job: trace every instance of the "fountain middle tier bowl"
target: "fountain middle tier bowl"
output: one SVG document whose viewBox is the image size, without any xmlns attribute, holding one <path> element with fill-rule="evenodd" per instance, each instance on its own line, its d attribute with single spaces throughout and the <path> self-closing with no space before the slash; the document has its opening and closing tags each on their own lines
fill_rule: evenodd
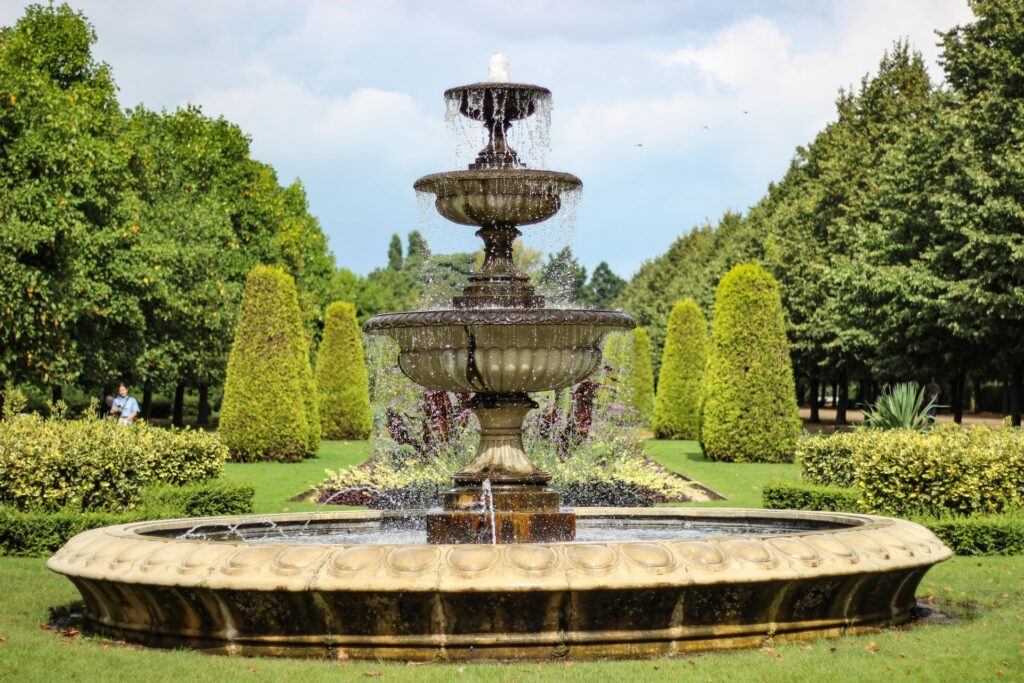
<svg viewBox="0 0 1024 683">
<path fill-rule="evenodd" d="M 436 195 L 435 206 L 440 214 L 455 223 L 472 226 L 510 226 L 534 224 L 548 219 L 560 211 L 563 193 L 579 190 L 582 186 L 580 179 L 569 173 L 518 168 L 514 169 L 488 169 L 455 171 L 433 174 L 422 177 L 413 185 L 417 191 L 428 192 Z"/>
<path fill-rule="evenodd" d="M 51 570 L 70 577 L 83 596 L 88 624 L 111 635 L 147 645 L 200 648 L 213 653 L 348 659 L 517 659 L 657 656 L 716 648 L 759 647 L 770 637 L 774 642 L 855 632 L 910 620 L 918 583 L 929 567 L 953 555 L 928 529 L 908 521 L 864 515 L 767 510 L 654 508 L 577 509 L 580 542 L 513 545 L 426 545 L 422 514 L 357 511 L 142 522 L 87 531 L 75 536 L 47 562 Z"/>
<path fill-rule="evenodd" d="M 609 332 L 634 328 L 636 322 L 621 312 L 571 309 L 454 309 L 385 314 L 373 317 L 363 326 L 366 333 L 389 335 L 396 340 L 400 349 L 399 365 L 403 373 L 418 384 L 434 390 L 497 393 L 534 392 L 563 388 L 583 380 L 597 369 L 602 353 L 601 342 Z"/>
</svg>

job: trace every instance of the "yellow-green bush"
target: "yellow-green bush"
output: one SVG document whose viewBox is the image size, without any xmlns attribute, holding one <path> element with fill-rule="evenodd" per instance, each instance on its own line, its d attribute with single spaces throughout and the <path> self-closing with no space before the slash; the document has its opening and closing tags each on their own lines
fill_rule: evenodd
<svg viewBox="0 0 1024 683">
<path fill-rule="evenodd" d="M 369 386 L 362 342 L 354 306 L 346 302 L 334 302 L 326 310 L 324 333 L 318 356 L 316 378 L 323 437 L 329 439 L 369 439 L 372 427 L 372 415 L 369 399 Z"/>
<path fill-rule="evenodd" d="M 733 268 L 722 278 L 717 290 L 710 351 L 701 386 L 701 410 L 700 439 L 706 456 L 712 460 L 743 462 L 790 462 L 801 434 L 792 367 L 784 326 L 782 306 L 777 283 L 772 276 L 756 264 L 742 264 Z"/>
<path fill-rule="evenodd" d="M 968 515 L 976 513 L 996 513 L 1024 506 L 1024 432 L 1016 428 L 978 426 L 966 429 L 955 425 L 943 425 L 924 433 L 912 430 L 886 430 L 864 429 L 845 434 L 809 438 L 800 445 L 799 456 L 804 477 L 812 483 L 834 486 L 852 486 L 860 491 L 858 503 L 864 510 L 901 515 Z"/>
<path fill-rule="evenodd" d="M 220 476 L 227 453 L 217 435 L 199 431 L 158 429 L 140 423 L 130 427 L 120 426 L 111 421 L 95 419 L 65 420 L 57 418 L 43 419 L 35 415 L 14 415 L 0 422 L 0 503 L 22 510 L 53 510 L 57 509 L 122 511 L 137 506 L 142 486 L 159 483 L 181 485 L 205 481 Z"/>
<path fill-rule="evenodd" d="M 676 303 L 669 318 L 652 419 L 652 427 L 657 438 L 676 439 L 697 439 L 699 425 L 699 401 L 700 383 L 707 357 L 707 324 L 701 310 L 693 300 L 685 299 Z"/>
<path fill-rule="evenodd" d="M 630 406 L 634 409 L 640 422 L 646 424 L 650 421 L 653 405 L 654 391 L 653 368 L 651 360 L 651 349 L 649 336 L 643 328 L 637 328 L 630 332 L 620 333 L 611 335 L 606 343 L 604 353 L 604 363 L 614 370 L 606 374 L 604 382 L 608 384 L 599 395 L 604 402 L 617 401 Z"/>
<path fill-rule="evenodd" d="M 233 459 L 242 461 L 265 460 L 292 461 L 315 455 L 320 439 L 320 423 L 315 385 L 309 360 L 309 344 L 303 329 L 297 293 L 293 278 L 278 267 L 258 266 L 248 276 L 233 344 L 229 357 L 220 418 L 220 433 Z"/>
</svg>

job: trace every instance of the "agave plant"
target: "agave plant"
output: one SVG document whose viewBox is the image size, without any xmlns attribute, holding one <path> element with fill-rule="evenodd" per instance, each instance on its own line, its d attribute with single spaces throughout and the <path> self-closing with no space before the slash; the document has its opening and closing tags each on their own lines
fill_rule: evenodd
<svg viewBox="0 0 1024 683">
<path fill-rule="evenodd" d="M 905 429 L 924 431 L 934 422 L 934 411 L 938 406 L 934 399 L 927 399 L 925 387 L 920 388 L 914 383 L 901 383 L 891 387 L 887 387 L 878 398 L 864 413 L 864 422 L 865 426 L 883 429 Z"/>
</svg>

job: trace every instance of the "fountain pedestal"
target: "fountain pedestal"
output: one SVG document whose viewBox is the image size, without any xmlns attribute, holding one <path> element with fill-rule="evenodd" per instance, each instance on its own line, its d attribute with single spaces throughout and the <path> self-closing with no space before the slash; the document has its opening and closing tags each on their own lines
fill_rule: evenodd
<svg viewBox="0 0 1024 683">
<path fill-rule="evenodd" d="M 442 510 L 428 513 L 426 520 L 428 542 L 438 544 L 493 543 L 521 543 L 571 541 L 575 536 L 575 514 L 561 510 L 559 493 L 547 486 L 551 475 L 538 469 L 529 459 L 523 447 L 522 424 L 527 413 L 538 405 L 524 393 L 494 394 L 480 393 L 468 404 L 475 412 L 481 425 L 479 446 L 475 458 L 452 478 L 456 486 L 445 494 Z"/>
</svg>

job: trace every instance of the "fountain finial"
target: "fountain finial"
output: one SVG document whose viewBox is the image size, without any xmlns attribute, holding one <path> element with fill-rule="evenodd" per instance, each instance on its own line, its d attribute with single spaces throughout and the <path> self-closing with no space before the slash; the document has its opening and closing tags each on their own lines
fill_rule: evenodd
<svg viewBox="0 0 1024 683">
<path fill-rule="evenodd" d="M 491 56 L 489 67 L 489 81 L 496 83 L 505 83 L 510 82 L 509 61 L 505 55 L 499 52 Z"/>
</svg>

